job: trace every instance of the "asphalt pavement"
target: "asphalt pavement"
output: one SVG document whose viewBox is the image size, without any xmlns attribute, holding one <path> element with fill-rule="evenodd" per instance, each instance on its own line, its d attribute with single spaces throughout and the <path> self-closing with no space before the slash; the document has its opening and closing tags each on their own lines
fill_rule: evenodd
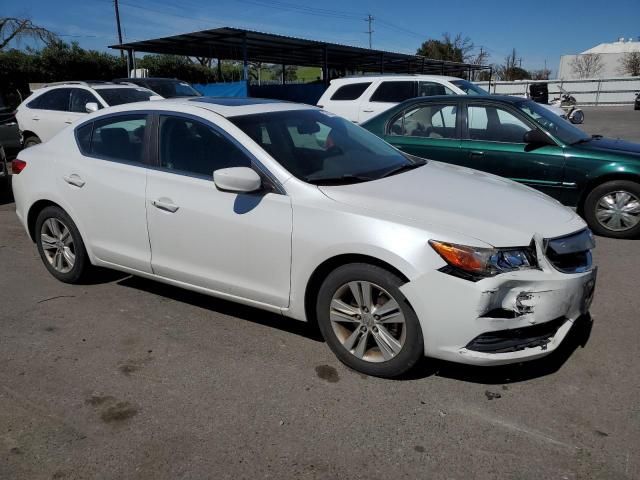
<svg viewBox="0 0 640 480">
<path fill-rule="evenodd" d="M 544 360 L 511 367 L 477 368 L 426 360 L 408 376 L 397 380 L 384 380 L 357 374 L 340 364 L 314 330 L 302 323 L 246 307 L 118 273 L 100 272 L 85 285 L 71 286 L 56 281 L 45 270 L 31 241 L 18 223 L 10 195 L 3 196 L 0 207 L 0 479 L 321 479 L 403 479 L 640 479 L 640 242 L 598 238 L 595 259 L 600 271 L 590 322 L 577 324 L 561 349 Z M 587 109 L 584 130 L 640 140 L 640 113 L 627 109 Z"/>
</svg>

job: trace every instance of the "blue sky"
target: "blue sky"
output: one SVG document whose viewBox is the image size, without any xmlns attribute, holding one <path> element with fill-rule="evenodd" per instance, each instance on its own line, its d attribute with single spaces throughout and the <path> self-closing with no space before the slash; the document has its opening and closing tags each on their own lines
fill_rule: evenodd
<svg viewBox="0 0 640 480">
<path fill-rule="evenodd" d="M 526 68 L 541 68 L 546 60 L 549 68 L 557 71 L 560 54 L 576 53 L 603 42 L 612 41 L 620 36 L 637 37 L 640 33 L 638 0 L 610 0 L 604 5 L 594 0 L 552 2 L 538 1 L 447 1 L 405 0 L 401 2 L 354 0 L 350 1 L 326 0 L 322 2 L 283 0 L 272 2 L 264 0 L 120 0 L 125 40 L 137 40 L 225 26 L 232 26 L 361 46 L 367 46 L 366 23 L 363 18 L 370 12 L 374 17 L 373 48 L 413 53 L 423 40 L 430 37 L 439 38 L 444 32 L 461 33 L 470 37 L 475 44 L 484 46 L 491 55 L 491 62 L 499 63 L 515 47 Z M 105 50 L 108 45 L 116 42 L 113 0 L 0 0 L 1 15 L 30 16 L 33 21 L 61 34 L 66 41 L 77 40 L 83 47 Z"/>
</svg>

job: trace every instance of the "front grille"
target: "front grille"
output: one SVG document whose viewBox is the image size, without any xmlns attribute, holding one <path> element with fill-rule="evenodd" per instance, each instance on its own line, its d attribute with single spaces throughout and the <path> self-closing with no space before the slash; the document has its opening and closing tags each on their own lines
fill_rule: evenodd
<svg viewBox="0 0 640 480">
<path fill-rule="evenodd" d="M 489 332 L 480 335 L 473 339 L 466 347 L 466 349 L 486 353 L 501 353 L 512 352 L 534 347 L 545 347 L 553 338 L 557 331 L 563 324 L 567 320 L 563 317 L 560 318 L 541 324 L 514 329 Z"/>
<path fill-rule="evenodd" d="M 556 269 L 564 273 L 579 273 L 589 271 L 592 267 L 592 256 L 591 251 L 595 246 L 595 242 L 592 234 L 589 229 L 585 229 L 576 233 L 560 237 L 549 239 L 545 239 L 544 243 L 545 247 L 545 255 Z"/>
</svg>

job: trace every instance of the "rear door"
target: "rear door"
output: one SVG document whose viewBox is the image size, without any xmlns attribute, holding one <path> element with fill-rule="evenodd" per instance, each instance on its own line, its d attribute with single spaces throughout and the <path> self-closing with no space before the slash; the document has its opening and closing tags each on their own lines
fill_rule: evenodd
<svg viewBox="0 0 640 480">
<path fill-rule="evenodd" d="M 146 113 L 126 113 L 106 116 L 78 127 L 75 132 L 79 150 L 75 155 L 71 149 L 68 156 L 61 156 L 56 159 L 59 167 L 56 181 L 60 192 L 67 204 L 72 206 L 77 218 L 81 220 L 85 240 L 95 255 L 102 261 L 150 273 L 150 252 L 145 203 L 145 193 L 147 177 L 147 136 L 150 130 L 149 117 Z"/>
<path fill-rule="evenodd" d="M 377 115 L 410 98 L 417 96 L 417 82 L 410 80 L 383 80 L 376 85 L 374 89 L 369 89 L 360 103 L 358 117 L 358 122 L 362 123 Z"/>
<path fill-rule="evenodd" d="M 27 104 L 27 108 L 24 112 L 24 120 L 20 126 L 22 130 L 29 130 L 34 132 L 43 142 L 48 140 L 69 124 L 69 105 L 72 88 L 56 88 L 43 93 Z"/>
<path fill-rule="evenodd" d="M 557 198 L 561 198 L 565 159 L 563 149 L 557 145 L 534 146 L 526 144 L 523 139 L 525 133 L 537 127 L 510 105 L 477 101 L 468 101 L 461 145 L 464 152 L 464 160 L 466 166 L 498 175 L 529 185 Z"/>
<path fill-rule="evenodd" d="M 428 103 L 412 105 L 391 119 L 386 128 L 385 140 L 405 152 L 414 155 L 424 158 L 459 164 L 461 163 L 460 120 L 460 106 L 457 100 L 453 99 L 449 102 Z"/>
</svg>

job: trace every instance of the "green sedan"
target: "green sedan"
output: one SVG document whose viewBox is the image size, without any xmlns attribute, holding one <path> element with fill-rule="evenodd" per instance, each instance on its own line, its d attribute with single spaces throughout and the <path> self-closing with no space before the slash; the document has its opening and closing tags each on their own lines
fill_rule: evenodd
<svg viewBox="0 0 640 480">
<path fill-rule="evenodd" d="M 640 236 L 640 145 L 620 140 L 588 135 L 537 103 L 520 97 L 493 96 L 439 96 L 410 99 L 365 122 L 362 126 L 408 154 L 480 170 L 512 179 L 537 189 L 576 209 L 585 219 L 593 231 L 602 235 L 618 238 L 631 238 Z"/>
</svg>

